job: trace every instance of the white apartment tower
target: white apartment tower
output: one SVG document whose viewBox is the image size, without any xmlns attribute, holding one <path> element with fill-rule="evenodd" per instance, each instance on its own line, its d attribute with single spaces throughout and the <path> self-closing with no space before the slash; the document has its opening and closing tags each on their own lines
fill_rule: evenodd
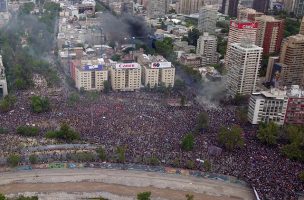
<svg viewBox="0 0 304 200">
<path fill-rule="evenodd" d="M 2 58 L 1 54 L 0 57 L 0 98 L 1 98 L 7 95 L 8 94 L 7 83 L 5 73 L 5 69 L 3 65 Z"/>
<path fill-rule="evenodd" d="M 148 3 L 147 9 L 147 13 L 149 18 L 157 18 L 164 17 L 166 13 L 167 7 L 167 0 L 149 0 Z"/>
<path fill-rule="evenodd" d="M 201 7 L 199 11 L 198 26 L 198 30 L 201 32 L 207 32 L 211 34 L 215 33 L 217 18 L 217 12 L 218 14 L 217 8 L 211 5 L 208 5 Z"/>
<path fill-rule="evenodd" d="M 202 36 L 201 35 L 197 41 L 197 45 L 196 54 L 200 55 L 202 58 L 202 66 L 205 66 L 215 64 L 218 62 L 217 43 L 217 37 L 212 35 L 207 34 L 209 33 L 204 33 Z"/>
<path fill-rule="evenodd" d="M 256 86 L 258 79 L 258 74 L 260 67 L 260 63 L 262 56 L 263 48 L 259 47 L 248 42 L 243 42 L 241 43 L 235 43 L 231 45 L 230 50 L 230 56 L 227 58 L 229 62 L 228 69 L 228 79 L 227 88 L 231 96 L 235 96 L 237 94 L 245 95 L 250 94 L 256 90 Z"/>
<path fill-rule="evenodd" d="M 230 49 L 232 48 L 230 48 L 233 43 L 241 43 L 242 40 L 246 39 L 250 40 L 251 43 L 255 44 L 256 42 L 256 37 L 258 24 L 255 22 L 245 21 L 231 20 L 230 23 L 230 27 L 228 37 L 228 41 L 227 45 L 226 56 L 225 60 L 226 64 L 224 65 L 228 66 L 229 65 L 229 61 L 227 58 L 229 57 Z"/>
</svg>

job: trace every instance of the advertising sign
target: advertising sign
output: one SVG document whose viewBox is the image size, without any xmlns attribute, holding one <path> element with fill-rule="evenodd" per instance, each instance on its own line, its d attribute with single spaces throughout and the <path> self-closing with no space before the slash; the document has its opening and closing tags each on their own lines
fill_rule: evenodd
<svg viewBox="0 0 304 200">
<path fill-rule="evenodd" d="M 117 69 L 126 69 L 139 68 L 140 67 L 138 63 L 117 63 L 116 66 Z"/>
<path fill-rule="evenodd" d="M 154 62 L 151 64 L 151 68 L 170 68 L 171 66 L 171 62 Z"/>
<path fill-rule="evenodd" d="M 243 29 L 253 28 L 257 28 L 258 27 L 258 23 L 256 22 L 241 22 L 233 21 L 234 20 L 230 21 L 230 26 L 232 26 L 236 28 Z"/>
<path fill-rule="evenodd" d="M 84 68 L 84 70 L 88 71 L 95 70 L 102 70 L 102 65 L 85 65 Z"/>
</svg>

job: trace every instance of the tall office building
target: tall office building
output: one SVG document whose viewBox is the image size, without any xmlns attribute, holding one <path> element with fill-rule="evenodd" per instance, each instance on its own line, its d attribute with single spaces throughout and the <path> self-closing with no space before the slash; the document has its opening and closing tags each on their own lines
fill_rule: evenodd
<svg viewBox="0 0 304 200">
<path fill-rule="evenodd" d="M 200 10 L 198 9 L 204 5 L 204 0 L 180 0 L 180 1 L 176 3 L 177 7 L 176 12 L 179 14 L 184 14 L 188 15 L 194 13 L 196 13 Z"/>
<path fill-rule="evenodd" d="M 200 8 L 198 23 L 198 30 L 201 32 L 206 32 L 211 33 L 209 34 L 215 33 L 217 18 L 217 8 L 211 5 L 207 5 Z"/>
<path fill-rule="evenodd" d="M 228 58 L 230 53 L 230 48 L 231 44 L 235 43 L 239 43 L 243 40 L 246 39 L 250 40 L 251 43 L 255 44 L 256 40 L 256 36 L 257 30 L 258 25 L 257 22 L 243 21 L 235 20 L 231 20 L 230 23 L 230 27 L 228 36 L 228 40 L 226 54 L 226 58 Z M 229 60 L 225 59 L 226 63 L 226 66 L 228 66 L 228 64 Z"/>
<path fill-rule="evenodd" d="M 1 98 L 7 95 L 8 94 L 7 85 L 6 77 L 5 73 L 5 69 L 2 62 L 2 57 L 0 54 L 0 98 Z"/>
<path fill-rule="evenodd" d="M 299 85 L 304 85 L 304 35 L 299 34 L 297 35 L 288 37 L 283 43 L 280 54 L 280 64 L 284 64 L 281 70 L 281 75 L 282 83 L 284 86 Z"/>
<path fill-rule="evenodd" d="M 274 53 L 279 53 L 281 45 L 283 39 L 284 29 L 284 21 L 282 20 L 278 20 L 271 16 L 268 16 L 264 15 L 260 17 L 255 18 L 258 23 L 258 25 L 256 43 L 257 46 L 263 47 L 263 52 L 266 56 L 267 55 Z"/>
<path fill-rule="evenodd" d="M 164 17 L 166 13 L 167 5 L 167 0 L 149 0 L 148 3 L 147 8 L 147 13 L 149 18 L 155 18 Z"/>
<path fill-rule="evenodd" d="M 271 0 L 254 0 L 252 6 L 252 8 L 259 12 L 266 13 L 267 13 L 268 9 L 269 9 L 270 1 Z"/>
<path fill-rule="evenodd" d="M 239 0 L 222 0 L 221 14 L 222 13 L 226 15 L 228 15 L 232 17 L 236 17 L 237 16 L 237 12 L 239 3 Z"/>
<path fill-rule="evenodd" d="M 196 54 L 200 55 L 202 58 L 202 66 L 205 66 L 215 64 L 218 62 L 217 43 L 217 37 L 212 35 L 207 34 L 209 33 L 205 33 L 201 36 L 200 36 L 197 42 L 197 45 Z"/>
<path fill-rule="evenodd" d="M 295 0 L 293 11 L 295 15 L 295 16 L 299 17 L 304 16 L 304 0 Z"/>
<path fill-rule="evenodd" d="M 244 41 L 245 42 L 239 43 L 233 43 L 230 47 L 231 54 L 227 59 L 229 60 L 228 73 L 227 90 L 228 88 L 229 95 L 234 96 L 237 94 L 248 95 L 256 91 L 256 86 L 258 79 L 258 74 L 260 67 L 260 62 L 262 58 L 262 53 L 263 49 L 262 48 Z"/>
</svg>

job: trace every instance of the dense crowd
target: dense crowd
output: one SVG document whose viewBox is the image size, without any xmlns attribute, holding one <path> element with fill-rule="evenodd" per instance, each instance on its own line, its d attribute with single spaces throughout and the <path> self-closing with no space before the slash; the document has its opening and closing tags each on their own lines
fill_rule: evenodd
<svg viewBox="0 0 304 200">
<path fill-rule="evenodd" d="M 235 176 L 246 181 L 256 188 L 259 195 L 264 199 L 295 199 L 298 192 L 304 192 L 304 186 L 297 178 L 298 173 L 304 169 L 304 165 L 300 163 L 291 161 L 281 155 L 277 148 L 269 148 L 259 143 L 256 139 L 256 128 L 249 125 L 243 125 L 245 141 L 245 147 L 231 152 L 222 151 L 220 156 L 212 156 L 208 154 L 208 148 L 213 145 L 217 145 L 217 135 L 219 128 L 232 126 L 239 123 L 235 115 L 235 107 L 227 105 L 223 107 L 219 106 L 214 107 L 204 106 L 193 103 L 191 107 L 171 107 L 166 104 L 162 95 L 155 93 L 136 92 L 128 93 L 114 93 L 99 96 L 97 101 L 90 101 L 84 97 L 74 106 L 68 106 L 65 99 L 60 95 L 51 98 L 52 112 L 37 114 L 31 113 L 29 102 L 30 92 L 23 92 L 17 95 L 17 102 L 14 109 L 8 113 L 0 113 L 1 127 L 7 128 L 13 134 L 19 125 L 31 125 L 38 126 L 41 131 L 41 137 L 48 130 L 53 130 L 59 128 L 61 122 L 66 122 L 81 134 L 83 140 L 92 144 L 103 145 L 109 154 L 113 153 L 118 145 L 126 147 L 126 162 L 142 163 L 148 158 L 157 158 L 162 164 L 174 166 L 178 163 L 180 167 L 187 167 L 187 163 L 196 159 L 209 160 L 212 165 L 212 172 Z M 180 149 L 180 143 L 184 135 L 193 131 L 196 124 L 199 113 L 204 111 L 208 113 L 210 124 L 209 128 L 196 135 L 194 151 L 185 152 Z M 21 148 L 16 148 L 16 136 L 1 135 L 1 140 L 2 151 L 17 151 Z M 200 163 L 195 163 L 195 167 L 204 170 Z"/>
</svg>

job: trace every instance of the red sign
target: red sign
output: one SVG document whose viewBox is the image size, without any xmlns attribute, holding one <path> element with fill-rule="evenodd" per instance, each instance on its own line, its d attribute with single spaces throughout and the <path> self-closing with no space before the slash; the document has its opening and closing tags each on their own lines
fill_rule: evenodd
<svg viewBox="0 0 304 200">
<path fill-rule="evenodd" d="M 230 22 L 230 26 L 240 29 L 256 28 L 258 27 L 258 23 L 256 22 L 243 22 L 235 21 L 231 20 Z"/>
</svg>

